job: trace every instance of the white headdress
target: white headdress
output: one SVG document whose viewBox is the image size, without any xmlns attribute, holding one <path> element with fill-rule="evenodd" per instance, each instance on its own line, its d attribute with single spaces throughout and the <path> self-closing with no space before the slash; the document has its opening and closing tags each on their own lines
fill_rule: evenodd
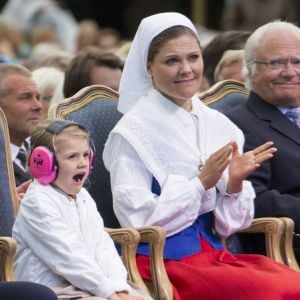
<svg viewBox="0 0 300 300">
<path fill-rule="evenodd" d="M 120 91 L 120 96 L 118 108 L 122 113 L 127 113 L 141 96 L 146 95 L 152 87 L 152 81 L 150 76 L 147 71 L 147 62 L 148 50 L 153 38 L 166 29 L 178 25 L 182 25 L 187 27 L 194 31 L 197 36 L 197 31 L 190 19 L 180 13 L 171 12 L 167 13 L 161 13 L 153 15 L 143 19 L 140 24 L 134 38 L 125 63 L 121 79 L 119 93 Z"/>
</svg>

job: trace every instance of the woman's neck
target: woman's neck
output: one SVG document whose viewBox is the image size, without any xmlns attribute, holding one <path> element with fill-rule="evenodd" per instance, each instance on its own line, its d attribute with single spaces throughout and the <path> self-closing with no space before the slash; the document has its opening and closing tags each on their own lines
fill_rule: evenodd
<svg viewBox="0 0 300 300">
<path fill-rule="evenodd" d="M 191 112 L 192 110 L 192 100 L 190 98 L 186 99 L 177 99 L 173 98 L 169 95 L 166 94 L 160 90 L 159 90 L 156 88 L 155 88 L 157 91 L 167 99 L 170 101 L 171 101 L 188 112 Z"/>
</svg>

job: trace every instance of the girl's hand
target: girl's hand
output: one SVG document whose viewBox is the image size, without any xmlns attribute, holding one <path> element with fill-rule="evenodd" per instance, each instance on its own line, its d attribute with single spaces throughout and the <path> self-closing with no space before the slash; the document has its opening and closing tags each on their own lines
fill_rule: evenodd
<svg viewBox="0 0 300 300">
<path fill-rule="evenodd" d="M 242 189 L 242 183 L 246 178 L 248 176 L 256 169 L 265 161 L 271 158 L 277 150 L 273 145 L 273 142 L 267 142 L 252 150 L 245 153 L 240 154 L 236 143 L 233 143 L 232 146 L 233 147 L 231 160 L 230 160 L 228 172 L 229 172 L 229 179 L 227 187 L 227 193 L 239 193 Z"/>
<path fill-rule="evenodd" d="M 117 293 L 114 293 L 107 298 L 109 300 L 121 300 L 121 299 L 118 295 Z"/>
<path fill-rule="evenodd" d="M 117 293 L 120 298 L 120 299 L 125 300 L 142 300 L 145 299 L 141 296 L 138 296 L 130 295 L 124 292 L 119 292 Z"/>
<path fill-rule="evenodd" d="M 115 292 L 117 293 L 113 293 L 110 297 L 107 298 L 110 300 L 143 300 L 143 297 L 139 296 L 137 296 L 129 295 L 128 293 L 124 292 Z"/>
</svg>

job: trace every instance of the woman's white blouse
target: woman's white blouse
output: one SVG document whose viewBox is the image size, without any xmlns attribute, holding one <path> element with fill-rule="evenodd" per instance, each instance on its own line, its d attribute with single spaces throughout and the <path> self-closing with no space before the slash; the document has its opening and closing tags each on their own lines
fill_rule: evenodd
<svg viewBox="0 0 300 300">
<path fill-rule="evenodd" d="M 253 201 L 255 194 L 250 182 L 244 181 L 242 193 L 235 195 L 229 195 L 223 191 L 218 191 L 214 188 L 205 191 L 197 176 L 190 177 L 169 173 L 161 186 L 161 194 L 157 196 L 151 192 L 152 175 L 133 146 L 120 134 L 111 134 L 103 156 L 105 164 L 110 173 L 115 212 L 122 226 L 131 226 L 135 227 L 151 225 L 158 225 L 163 227 L 169 236 L 181 231 L 191 225 L 199 215 L 209 211 L 214 211 L 216 229 L 220 235 L 227 236 L 240 229 L 248 227 L 252 222 L 254 208 Z M 182 125 L 184 133 L 191 143 L 195 145 L 199 136 L 197 132 L 199 127 L 197 114 L 192 110 L 191 114 L 181 113 L 172 114 L 172 118 Z M 241 133 L 225 116 L 215 111 L 215 117 L 221 119 L 216 121 L 224 124 L 224 128 L 230 128 L 234 133 L 233 137 L 241 137 L 237 142 L 241 148 L 243 142 Z M 157 135 L 164 134 L 158 130 Z"/>
</svg>

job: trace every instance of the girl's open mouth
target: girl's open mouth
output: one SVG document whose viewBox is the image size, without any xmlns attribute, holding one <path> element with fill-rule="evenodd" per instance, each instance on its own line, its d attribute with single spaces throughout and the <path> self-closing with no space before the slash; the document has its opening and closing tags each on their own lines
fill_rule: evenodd
<svg viewBox="0 0 300 300">
<path fill-rule="evenodd" d="M 75 174 L 77 175 L 73 176 L 73 180 L 78 183 L 79 181 L 80 183 L 83 179 L 85 175 L 85 173 L 78 173 L 80 174 Z"/>
</svg>

